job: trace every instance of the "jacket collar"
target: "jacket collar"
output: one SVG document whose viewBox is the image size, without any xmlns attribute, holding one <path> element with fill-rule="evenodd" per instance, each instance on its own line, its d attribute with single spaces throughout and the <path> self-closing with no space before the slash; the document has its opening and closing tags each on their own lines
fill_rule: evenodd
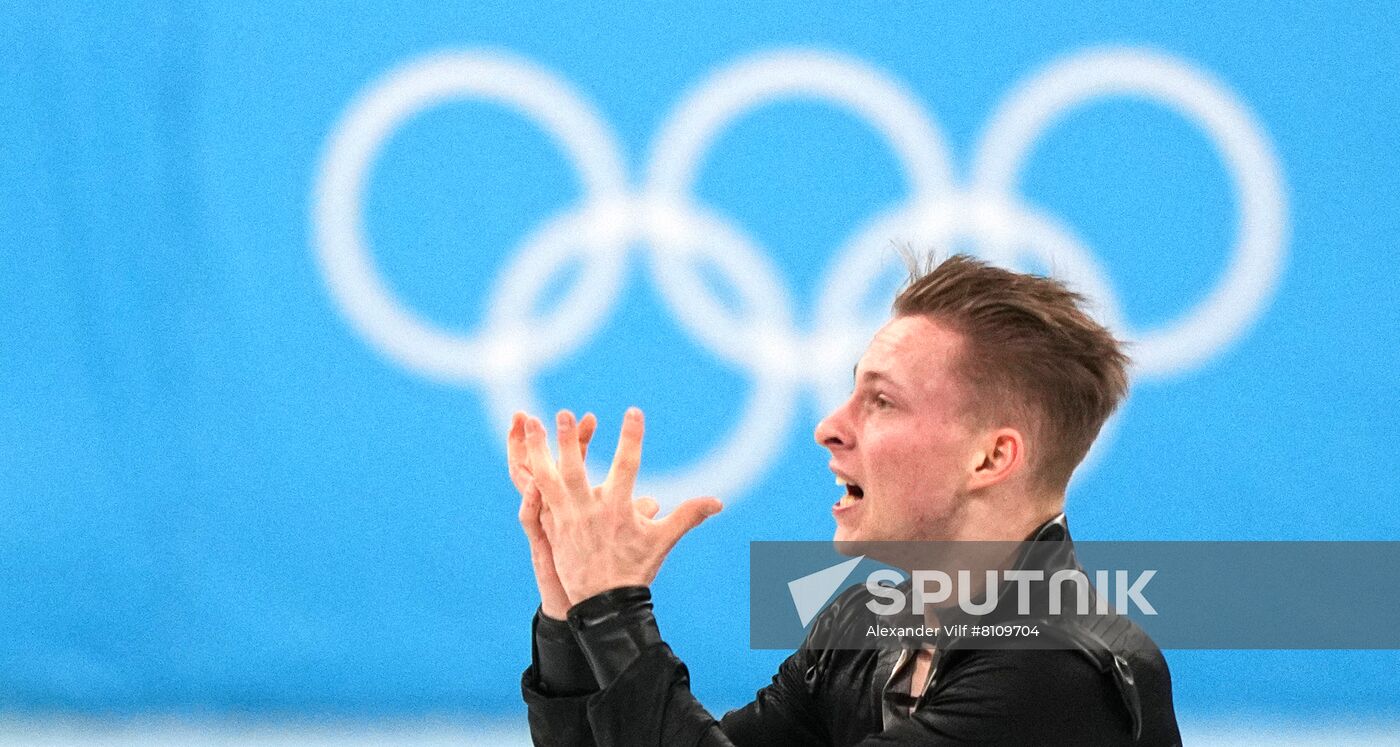
<svg viewBox="0 0 1400 747">
<path fill-rule="evenodd" d="M 1061 512 L 1038 526 L 1023 542 L 1023 547 L 1018 548 L 1018 557 L 1010 566 L 1011 570 L 1041 570 L 1047 579 L 1059 570 L 1079 568 L 1065 514 Z M 1017 617 L 1017 590 L 1015 582 L 1005 581 L 998 586 L 997 606 L 990 612 L 979 616 L 969 615 L 954 605 L 939 616 L 940 624 L 949 626 L 961 623 L 991 622 Z M 922 618 L 914 616 L 909 609 L 895 615 L 879 616 L 891 627 L 915 627 L 922 622 Z M 1040 609 L 1046 604 L 1046 599 L 1032 598 L 1032 609 Z M 912 580 L 907 580 L 897 586 L 908 593 L 912 586 Z M 1038 584 L 1034 587 L 1043 591 L 1046 585 Z"/>
</svg>

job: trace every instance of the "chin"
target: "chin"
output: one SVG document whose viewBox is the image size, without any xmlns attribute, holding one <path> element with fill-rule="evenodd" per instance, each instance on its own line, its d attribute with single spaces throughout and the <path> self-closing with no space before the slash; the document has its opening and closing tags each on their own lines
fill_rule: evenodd
<svg viewBox="0 0 1400 747">
<path fill-rule="evenodd" d="M 833 546 L 838 555 L 849 557 L 856 557 L 866 555 L 866 544 L 840 537 L 833 538 Z"/>
<path fill-rule="evenodd" d="M 865 543 L 876 542 L 882 539 L 877 531 L 870 528 L 858 526 L 837 526 L 833 536 L 833 542 L 842 543 L 848 543 L 849 555 L 867 554 L 869 547 L 862 547 L 857 543 Z"/>
</svg>

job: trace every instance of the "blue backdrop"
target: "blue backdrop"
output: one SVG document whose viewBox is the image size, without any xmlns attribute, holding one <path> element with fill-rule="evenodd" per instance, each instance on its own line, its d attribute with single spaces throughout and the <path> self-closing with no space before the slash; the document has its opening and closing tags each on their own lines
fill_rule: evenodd
<svg viewBox="0 0 1400 747">
<path fill-rule="evenodd" d="M 1276 4 L 1190 7 L 905 5 L 538 6 L 529 10 L 475 3 L 250 4 L 147 2 L 95 9 L 23 2 L 2 20 L 0 144 L 0 708 L 17 712 L 516 713 L 535 596 L 500 445 L 500 414 L 519 403 L 593 410 L 603 417 L 602 453 L 626 405 L 648 410 L 648 477 L 663 501 L 714 491 L 729 507 L 677 547 L 656 586 L 662 631 L 691 668 L 695 690 L 716 711 L 745 702 L 782 656 L 747 648 L 748 542 L 829 537 L 833 486 L 810 430 L 842 385 L 890 286 L 870 262 L 890 260 L 894 243 L 959 249 L 1062 274 L 1098 298 L 1102 315 L 1139 344 L 1136 388 L 1073 486 L 1068 511 L 1076 537 L 1100 539 L 1400 539 L 1397 484 L 1397 179 L 1396 10 L 1372 4 L 1281 11 Z M 1396 652 L 1169 652 L 1182 712 L 1400 716 Z"/>
</svg>

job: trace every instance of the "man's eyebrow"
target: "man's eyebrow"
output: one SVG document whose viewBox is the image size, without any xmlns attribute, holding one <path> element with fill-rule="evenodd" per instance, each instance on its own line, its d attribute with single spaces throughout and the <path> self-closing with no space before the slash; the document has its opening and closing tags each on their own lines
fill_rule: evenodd
<svg viewBox="0 0 1400 747">
<path fill-rule="evenodd" d="M 853 380 L 859 381 L 860 379 L 884 381 L 897 386 L 897 382 L 886 373 L 887 372 L 866 370 L 862 376 L 858 373 L 858 365 L 853 368 Z"/>
</svg>

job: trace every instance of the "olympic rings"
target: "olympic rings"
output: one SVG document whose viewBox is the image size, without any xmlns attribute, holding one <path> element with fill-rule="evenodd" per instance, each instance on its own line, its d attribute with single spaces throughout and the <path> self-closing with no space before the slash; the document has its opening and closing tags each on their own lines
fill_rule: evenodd
<svg viewBox="0 0 1400 747">
<path fill-rule="evenodd" d="M 1161 378 L 1198 367 L 1237 340 L 1268 304 L 1282 269 L 1288 230 L 1284 179 L 1271 145 L 1247 108 L 1220 82 L 1182 60 L 1139 48 L 1089 49 L 1056 62 L 1016 88 L 991 119 L 974 157 L 968 187 L 959 187 L 944 136 L 908 90 L 863 61 L 826 52 L 796 49 L 762 52 L 719 71 L 685 97 L 656 137 L 641 189 L 630 189 L 617 140 L 590 105 L 561 80 L 528 61 L 493 50 L 430 55 L 393 70 L 355 99 L 331 133 L 317 174 L 311 214 L 316 255 L 332 298 L 355 330 L 384 355 L 421 375 L 479 389 L 501 433 L 515 409 L 538 410 L 533 377 L 572 354 L 602 326 L 618 299 L 630 252 L 641 246 L 651 275 L 676 318 L 701 346 L 750 375 L 755 383 L 742 417 L 719 446 L 676 474 L 646 475 L 639 489 L 667 504 L 702 492 L 740 498 L 770 464 L 793 422 L 802 393 L 810 389 L 824 408 L 840 403 L 849 388 L 850 366 L 883 318 L 864 317 L 850 301 L 880 287 L 892 238 L 923 247 L 945 247 L 957 239 L 969 240 L 984 259 L 1012 268 L 1031 258 L 1092 299 L 1099 320 L 1134 342 L 1135 374 Z M 361 208 L 367 174 L 382 144 L 409 118 L 446 101 L 475 97 L 504 103 L 538 123 L 578 169 L 585 192 L 580 202 L 531 232 L 490 292 L 487 315 L 473 337 L 440 329 L 398 302 L 375 269 L 363 235 Z M 1239 195 L 1238 235 L 1224 278 L 1203 301 L 1163 328 L 1132 334 L 1104 268 L 1069 229 L 1015 195 L 1016 179 L 1037 138 L 1074 107 L 1107 96 L 1137 96 L 1166 105 L 1196 123 L 1217 149 Z M 792 299 L 767 255 L 737 226 L 694 200 L 691 187 L 703 156 L 727 124 L 752 109 L 792 96 L 840 106 L 870 124 L 888 144 L 910 182 L 909 199 L 861 227 L 838 253 L 822 280 L 812 329 L 798 330 Z M 582 261 L 582 277 L 543 320 L 531 312 L 555 273 L 574 258 Z M 715 297 L 697 271 L 697 262 L 708 262 L 739 295 L 734 307 Z"/>
</svg>

